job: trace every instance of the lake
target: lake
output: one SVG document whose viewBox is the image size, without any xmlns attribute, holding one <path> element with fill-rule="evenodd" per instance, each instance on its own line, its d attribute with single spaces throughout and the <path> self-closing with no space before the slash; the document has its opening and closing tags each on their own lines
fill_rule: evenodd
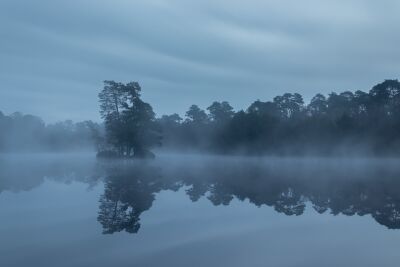
<svg viewBox="0 0 400 267">
<path fill-rule="evenodd" d="M 38 154 L 34 155 L 0 155 L 0 266 L 8 267 L 19 266 L 97 266 L 317 266 L 399 266 L 400 224 L 400 165 L 398 159 L 290 158 L 256 158 L 167 154 L 160 155 L 153 161 L 99 161 L 91 154 L 70 154 L 64 155 Z"/>
</svg>

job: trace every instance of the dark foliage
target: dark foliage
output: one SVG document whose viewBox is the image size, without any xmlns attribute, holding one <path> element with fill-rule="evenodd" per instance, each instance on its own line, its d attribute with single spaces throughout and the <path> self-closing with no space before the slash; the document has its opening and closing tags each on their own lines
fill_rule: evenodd
<svg viewBox="0 0 400 267">
<path fill-rule="evenodd" d="M 120 157 L 138 157 L 143 158 L 154 157 L 154 154 L 149 151 L 148 148 L 160 142 L 160 139 L 155 122 L 155 115 L 150 105 L 142 101 L 140 97 L 141 87 L 137 82 L 132 82 L 125 84 L 112 81 L 104 81 L 104 89 L 99 93 L 100 109 L 101 116 L 104 120 L 105 128 L 105 136 L 101 139 L 98 157 L 107 154 L 114 154 Z"/>
<path fill-rule="evenodd" d="M 301 95 L 296 93 L 287 93 L 276 97 L 271 101 L 255 101 L 247 109 L 235 112 L 228 102 L 214 102 L 205 111 L 193 104 L 182 119 L 178 114 L 165 115 L 157 119 L 150 104 L 143 102 L 140 97 L 141 87 L 136 81 L 125 84 L 112 81 L 105 81 L 103 90 L 99 94 L 101 116 L 104 120 L 104 126 L 88 121 L 75 124 L 69 121 L 46 125 L 38 117 L 16 113 L 7 116 L 0 112 L 0 151 L 33 150 L 65 150 L 85 147 L 94 142 L 101 157 L 129 157 L 153 158 L 154 154 L 149 149 L 156 145 L 162 144 L 165 149 L 180 150 L 195 150 L 229 154 L 236 153 L 251 154 L 302 155 L 308 154 L 317 155 L 348 154 L 377 155 L 397 155 L 400 150 L 400 82 L 396 80 L 386 80 L 372 88 L 368 93 L 361 91 L 352 92 L 332 93 L 327 96 L 318 93 L 306 106 Z"/>
<path fill-rule="evenodd" d="M 192 149 L 205 150 L 222 153 L 281 154 L 329 154 L 344 153 L 381 154 L 397 154 L 400 150 L 400 84 L 398 80 L 386 80 L 372 88 L 368 93 L 360 91 L 353 92 L 331 93 L 327 97 L 318 93 L 306 106 L 301 95 L 296 93 L 287 93 L 265 102 L 258 100 L 253 103 L 245 110 L 241 110 L 235 113 L 228 102 L 215 102 L 208 108 L 209 114 L 195 105 L 191 105 L 184 121 L 176 114 L 159 118 L 158 122 L 164 133 L 164 147 L 175 149 Z"/>
</svg>

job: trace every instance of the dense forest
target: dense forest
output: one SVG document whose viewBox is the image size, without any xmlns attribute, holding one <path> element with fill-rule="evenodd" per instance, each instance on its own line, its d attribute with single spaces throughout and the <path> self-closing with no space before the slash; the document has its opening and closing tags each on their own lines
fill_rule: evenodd
<svg viewBox="0 0 400 267">
<path fill-rule="evenodd" d="M 145 151 L 152 146 L 162 144 L 163 148 L 170 150 L 193 150 L 226 153 L 292 155 L 314 154 L 318 155 L 347 154 L 351 153 L 367 155 L 376 154 L 397 154 L 400 150 L 400 84 L 398 80 L 387 80 L 374 86 L 368 93 L 364 91 L 332 93 L 327 96 L 319 94 L 313 97 L 307 106 L 299 93 L 286 93 L 269 101 L 257 100 L 246 109 L 235 112 L 228 102 L 214 102 L 204 111 L 196 105 L 191 105 L 183 120 L 178 114 L 166 115 L 156 119 L 151 106 L 139 99 L 141 89 L 138 83 L 124 84 L 106 80 L 104 90 L 100 93 L 101 113 L 105 120 L 106 134 L 104 139 L 111 149 L 116 150 L 119 155 L 133 155 L 143 156 Z"/>
<path fill-rule="evenodd" d="M 150 104 L 141 100 L 141 87 L 136 81 L 125 84 L 113 81 L 105 81 L 104 86 L 99 95 L 100 113 L 104 121 L 101 125 L 90 121 L 78 123 L 67 122 L 45 125 L 42 120 L 34 116 L 17 113 L 7 116 L 0 113 L 0 150 L 5 151 L 17 148 L 24 148 L 28 143 L 31 149 L 46 147 L 57 150 L 75 147 L 83 147 L 89 144 L 95 145 L 102 156 L 147 157 L 154 157 L 150 149 L 156 147 L 168 150 L 185 151 L 197 151 L 227 154 L 239 153 L 243 154 L 300 155 L 331 155 L 335 154 L 394 155 L 400 153 L 400 82 L 396 80 L 387 80 L 376 85 L 368 92 L 363 91 L 332 93 L 326 96 L 319 94 L 315 95 L 307 105 L 299 93 L 286 93 L 269 101 L 256 100 L 245 110 L 234 111 L 233 107 L 226 101 L 214 102 L 204 110 L 195 105 L 190 106 L 183 119 L 179 114 L 165 115 L 157 118 Z"/>
<path fill-rule="evenodd" d="M 363 91 L 332 93 L 327 96 L 320 94 L 315 95 L 307 106 L 299 93 L 286 93 L 280 96 L 276 96 L 272 101 L 255 101 L 245 110 L 234 112 L 232 107 L 226 102 L 215 102 L 207 108 L 208 113 L 195 105 L 191 106 L 186 115 L 185 121 L 176 114 L 161 117 L 158 121 L 164 134 L 164 146 L 171 148 L 193 148 L 209 150 L 225 153 L 288 154 L 339 154 L 343 153 L 368 154 L 396 154 L 400 152 L 400 84 L 398 80 L 387 80 L 374 86 L 368 93 Z"/>
</svg>

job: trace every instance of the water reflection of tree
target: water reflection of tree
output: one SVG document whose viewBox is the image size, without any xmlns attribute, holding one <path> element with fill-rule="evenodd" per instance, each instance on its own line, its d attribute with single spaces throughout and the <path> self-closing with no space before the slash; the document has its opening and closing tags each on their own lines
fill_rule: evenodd
<svg viewBox="0 0 400 267">
<path fill-rule="evenodd" d="M 174 189 L 173 185 L 167 183 L 165 179 L 161 176 L 161 171 L 158 167 L 150 166 L 141 166 L 136 164 L 128 165 L 118 165 L 108 169 L 108 175 L 105 180 L 104 184 L 105 190 L 100 199 L 100 210 L 98 216 L 98 221 L 103 225 L 103 233 L 110 234 L 124 230 L 129 233 L 136 233 L 140 227 L 140 215 L 145 211 L 150 209 L 155 199 L 155 194 L 164 189 Z"/>
<path fill-rule="evenodd" d="M 301 215 L 305 210 L 307 202 L 311 203 L 313 208 L 320 213 L 329 212 L 334 215 L 343 214 L 348 216 L 359 215 L 370 215 L 379 223 L 391 229 L 400 229 L 400 182 L 396 179 L 400 169 L 365 171 L 360 172 L 337 168 L 312 170 L 306 169 L 296 169 L 296 165 L 289 168 L 284 166 L 274 167 L 254 164 L 218 162 L 209 162 L 202 164 L 178 164 L 173 167 L 135 164 L 128 166 L 109 169 L 105 184 L 105 191 L 100 200 L 100 210 L 98 220 L 103 226 L 104 233 L 112 233 L 124 230 L 131 233 L 136 233 L 140 227 L 140 217 L 143 212 L 151 208 L 156 193 L 165 190 L 175 190 L 184 187 L 189 198 L 194 202 L 205 196 L 213 205 L 229 205 L 232 199 L 247 200 L 257 206 L 265 205 L 272 207 L 278 212 L 288 215 Z"/>
</svg>

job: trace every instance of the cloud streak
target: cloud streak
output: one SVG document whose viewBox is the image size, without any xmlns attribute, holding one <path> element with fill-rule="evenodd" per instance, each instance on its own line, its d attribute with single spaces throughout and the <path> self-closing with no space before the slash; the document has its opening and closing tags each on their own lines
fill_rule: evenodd
<svg viewBox="0 0 400 267">
<path fill-rule="evenodd" d="M 97 109 L 97 94 L 102 85 L 102 80 L 111 79 L 124 81 L 137 80 L 142 84 L 144 99 L 152 103 L 158 114 L 177 112 L 183 114 L 190 104 L 197 103 L 204 108 L 214 100 L 228 100 L 237 109 L 242 109 L 256 99 L 266 100 L 287 91 L 301 93 L 308 99 L 317 92 L 328 93 L 333 90 L 369 89 L 374 83 L 387 78 L 397 78 L 400 67 L 400 34 L 399 2 L 392 0 L 378 2 L 374 1 L 319 1 L 315 0 L 297 1 L 224 1 L 220 0 L 190 1 L 177 0 L 139 1 L 97 1 L 3 0 L 0 4 L 0 78 L 2 82 L 0 89 L 0 109 L 6 112 L 19 111 L 37 114 L 49 121 L 71 118 L 75 120 L 98 119 Z"/>
</svg>

